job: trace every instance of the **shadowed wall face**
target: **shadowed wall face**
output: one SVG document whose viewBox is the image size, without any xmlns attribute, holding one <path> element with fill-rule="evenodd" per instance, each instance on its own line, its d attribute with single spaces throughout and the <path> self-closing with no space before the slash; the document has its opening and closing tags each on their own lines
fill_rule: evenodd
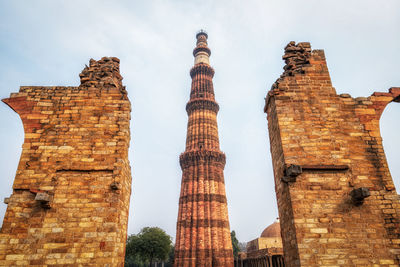
<svg viewBox="0 0 400 267">
<path fill-rule="evenodd" d="M 21 87 L 19 93 L 11 94 L 10 98 L 2 100 L 19 114 L 23 122 L 25 133 L 23 149 L 13 187 L 13 193 L 7 201 L 8 205 L 0 235 L 0 266 L 23 265 L 54 265 L 58 264 L 96 266 L 123 266 L 126 240 L 131 180 L 128 152 L 130 137 L 129 125 L 131 108 L 119 69 L 119 59 L 105 57 L 98 61 L 90 60 L 90 66 L 85 68 L 80 75 L 81 83 L 80 87 Z"/>
<path fill-rule="evenodd" d="M 182 175 L 181 192 L 180 196 L 175 249 L 175 267 L 200 266 L 219 266 L 229 267 L 233 266 L 233 255 L 224 180 L 223 171 L 225 164 L 225 154 L 220 151 L 219 144 L 217 121 L 217 114 L 219 107 L 215 100 L 212 79 L 214 71 L 209 64 L 209 56 L 211 52 L 207 45 L 207 34 L 201 31 L 197 36 L 197 45 L 193 52 L 195 59 L 195 64 L 190 73 L 192 80 L 190 99 L 186 107 L 189 118 L 187 130 L 186 151 L 180 155 L 180 162 L 183 174 Z"/>
<path fill-rule="evenodd" d="M 388 103 L 400 101 L 400 88 L 391 88 L 388 93 L 375 93 L 369 97 L 352 98 L 349 94 L 338 95 L 332 86 L 323 50 L 312 50 L 309 43 L 296 43 L 292 42 L 287 45 L 283 58 L 286 63 L 283 74 L 273 85 L 266 98 L 265 111 L 268 115 L 268 124 L 275 181 L 285 258 L 285 263 L 289 266 L 398 266 L 400 255 L 400 203 L 386 161 L 379 129 L 379 120 L 383 110 Z"/>
</svg>

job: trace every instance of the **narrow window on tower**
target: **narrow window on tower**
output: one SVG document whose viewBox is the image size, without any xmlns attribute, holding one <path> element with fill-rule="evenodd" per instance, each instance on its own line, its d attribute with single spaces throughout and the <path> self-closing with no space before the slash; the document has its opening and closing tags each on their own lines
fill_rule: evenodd
<svg viewBox="0 0 400 267">
<path fill-rule="evenodd" d="M 204 144 L 204 142 L 199 142 L 199 148 L 202 149 Z"/>
</svg>

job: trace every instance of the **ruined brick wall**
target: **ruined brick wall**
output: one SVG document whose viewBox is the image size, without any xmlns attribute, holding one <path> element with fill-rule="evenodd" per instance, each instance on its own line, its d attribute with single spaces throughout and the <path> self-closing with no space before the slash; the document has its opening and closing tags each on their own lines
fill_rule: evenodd
<svg viewBox="0 0 400 267">
<path fill-rule="evenodd" d="M 22 153 L 13 186 L 13 192 L 8 201 L 8 205 L 0 235 L 0 266 L 24 265 L 35 266 L 67 264 L 71 265 L 94 266 L 123 266 L 124 258 L 131 184 L 130 168 L 128 158 L 128 150 L 130 138 L 129 124 L 131 107 L 119 70 L 119 59 L 105 57 L 98 61 L 90 60 L 90 66 L 85 68 L 80 75 L 81 83 L 80 87 L 37 87 L 27 86 L 21 87 L 19 93 L 15 93 L 3 101 L 18 113 L 23 121 L 25 136 Z"/>
<path fill-rule="evenodd" d="M 268 124 L 276 188 L 286 266 L 398 266 L 400 257 L 400 203 L 387 164 L 380 135 L 379 120 L 384 108 L 389 102 L 400 102 L 400 88 L 391 88 L 388 93 L 375 93 L 369 97 L 352 98 L 349 94 L 338 95 L 332 86 L 323 50 L 312 50 L 309 43 L 290 43 L 285 49 L 285 71 L 272 87 L 267 96 L 265 110 L 268 115 Z M 351 192 L 359 188 L 369 189 L 370 196 L 361 201 L 355 201 Z M 291 164 L 303 167 L 302 170 L 293 166 L 288 168 Z M 364 189 L 365 197 L 369 193 Z"/>
</svg>

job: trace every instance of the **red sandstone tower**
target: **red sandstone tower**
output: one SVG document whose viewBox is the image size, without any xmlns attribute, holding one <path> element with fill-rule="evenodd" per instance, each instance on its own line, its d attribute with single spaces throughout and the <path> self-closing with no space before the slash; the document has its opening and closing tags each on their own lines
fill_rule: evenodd
<svg viewBox="0 0 400 267">
<path fill-rule="evenodd" d="M 209 63 L 210 50 L 207 45 L 208 35 L 202 31 L 196 35 L 197 45 L 193 52 L 195 59 L 194 66 L 190 72 L 192 79 L 190 98 L 186 108 L 189 117 L 185 152 L 180 155 L 180 164 L 183 172 L 179 205 L 175 251 L 175 267 L 200 266 L 210 266 L 233 267 L 233 257 L 224 180 L 223 171 L 225 164 L 225 154 L 220 151 L 219 144 L 217 120 L 216 118 L 219 108 L 215 100 L 212 79 L 215 72 Z"/>
</svg>

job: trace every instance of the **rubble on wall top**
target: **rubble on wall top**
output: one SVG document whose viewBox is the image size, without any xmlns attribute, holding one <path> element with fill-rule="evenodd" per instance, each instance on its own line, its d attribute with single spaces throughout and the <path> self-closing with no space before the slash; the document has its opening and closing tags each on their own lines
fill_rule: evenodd
<svg viewBox="0 0 400 267">
<path fill-rule="evenodd" d="M 294 41 L 291 41 L 285 48 L 285 53 L 282 59 L 284 59 L 286 64 L 284 67 L 285 72 L 282 74 L 285 76 L 293 76 L 294 73 L 303 73 L 302 68 L 305 64 L 309 64 L 309 59 L 311 56 L 311 47 L 310 43 L 306 42 L 301 42 L 296 45 Z"/>
<path fill-rule="evenodd" d="M 297 73 L 304 73 L 303 67 L 311 62 L 309 62 L 309 58 L 310 60 L 312 50 L 309 42 L 299 42 L 297 45 L 293 40 L 286 45 L 284 54 L 282 58 L 285 62 L 285 66 L 283 67 L 284 71 L 282 74 L 272 86 L 271 89 L 272 90 L 276 89 L 284 77 L 289 76 L 293 76 Z"/>
<path fill-rule="evenodd" d="M 88 67 L 87 64 L 79 76 L 81 81 L 81 86 L 89 87 L 94 86 L 98 84 L 102 87 L 122 87 L 122 76 L 120 75 L 119 66 L 120 60 L 115 57 L 104 57 L 99 60 L 90 59 Z"/>
</svg>

